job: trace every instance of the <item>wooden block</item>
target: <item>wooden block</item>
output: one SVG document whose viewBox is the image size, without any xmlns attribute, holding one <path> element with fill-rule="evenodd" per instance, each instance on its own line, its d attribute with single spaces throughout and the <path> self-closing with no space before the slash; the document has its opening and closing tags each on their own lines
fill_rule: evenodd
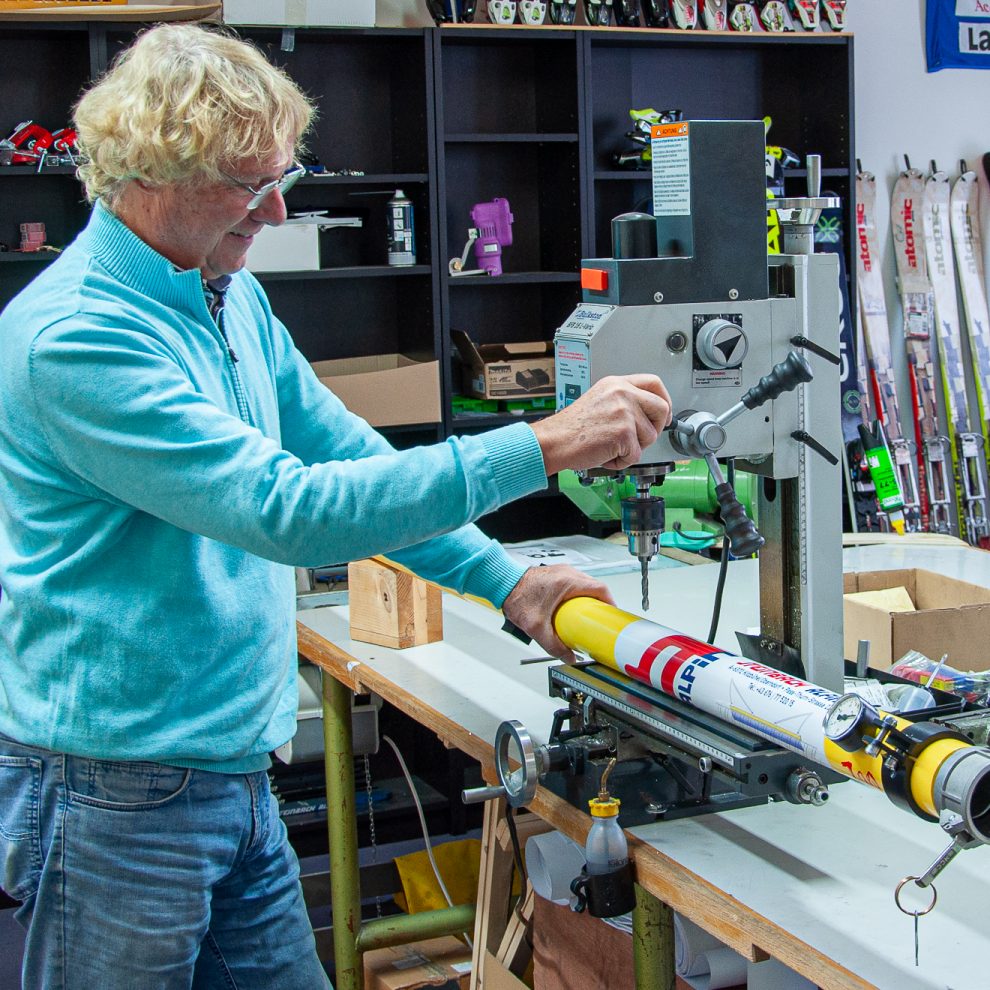
<svg viewBox="0 0 990 990">
<path fill-rule="evenodd" d="M 353 640 L 400 649 L 436 642 L 443 639 L 442 594 L 438 587 L 403 569 L 378 560 L 363 560 L 348 564 L 350 635 Z"/>
</svg>

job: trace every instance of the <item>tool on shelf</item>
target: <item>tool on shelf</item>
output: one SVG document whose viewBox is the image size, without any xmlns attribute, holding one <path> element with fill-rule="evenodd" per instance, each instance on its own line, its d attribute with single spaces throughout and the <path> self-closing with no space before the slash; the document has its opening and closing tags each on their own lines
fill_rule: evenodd
<svg viewBox="0 0 990 990">
<path fill-rule="evenodd" d="M 448 271 L 451 276 L 463 276 L 483 274 L 497 276 L 502 274 L 502 249 L 512 245 L 512 227 L 514 218 L 507 200 L 503 198 L 496 198 L 489 202 L 476 203 L 470 213 L 473 226 L 468 229 L 468 238 L 460 257 L 449 260 Z M 465 270 L 468 256 L 473 247 L 477 268 Z"/>
</svg>

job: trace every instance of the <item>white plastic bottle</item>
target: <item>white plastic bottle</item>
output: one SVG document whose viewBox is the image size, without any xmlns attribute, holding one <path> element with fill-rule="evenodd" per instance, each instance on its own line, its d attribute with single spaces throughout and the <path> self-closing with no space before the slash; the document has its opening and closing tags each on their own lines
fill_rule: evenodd
<svg viewBox="0 0 990 990">
<path fill-rule="evenodd" d="M 594 820 L 588 835 L 585 850 L 587 875 L 597 875 L 615 872 L 625 866 L 629 862 L 627 841 L 623 830 L 618 823 L 620 801 L 603 792 L 597 798 L 589 801 L 590 812 Z"/>
</svg>

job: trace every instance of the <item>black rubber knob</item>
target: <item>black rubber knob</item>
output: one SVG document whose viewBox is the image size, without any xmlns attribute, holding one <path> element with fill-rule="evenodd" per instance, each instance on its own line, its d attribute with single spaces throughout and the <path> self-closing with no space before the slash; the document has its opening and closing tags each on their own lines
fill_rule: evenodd
<svg viewBox="0 0 990 990">
<path fill-rule="evenodd" d="M 800 383 L 809 382 L 813 379 L 813 372 L 806 358 L 797 351 L 791 351 L 785 360 L 776 365 L 769 374 L 761 378 L 759 382 L 744 394 L 741 401 L 749 410 L 777 397 L 784 392 L 792 390 Z"/>
<path fill-rule="evenodd" d="M 747 557 L 758 551 L 766 541 L 757 530 L 751 519 L 747 516 L 743 507 L 736 497 L 732 486 L 727 482 L 716 486 L 715 491 L 731 553 L 736 557 Z"/>
</svg>

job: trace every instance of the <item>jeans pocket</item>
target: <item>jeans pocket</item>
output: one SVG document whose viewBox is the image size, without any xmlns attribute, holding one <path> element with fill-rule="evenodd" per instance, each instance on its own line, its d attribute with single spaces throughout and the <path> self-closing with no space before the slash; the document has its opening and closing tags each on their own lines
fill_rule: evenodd
<svg viewBox="0 0 990 990">
<path fill-rule="evenodd" d="M 180 797 L 188 788 L 192 778 L 193 770 L 151 762 L 134 762 L 112 761 L 75 757 L 68 757 L 66 763 L 66 784 L 70 801 L 108 810 L 123 811 L 151 810 L 166 805 Z"/>
<path fill-rule="evenodd" d="M 36 891 L 40 880 L 42 864 L 39 817 L 40 794 L 42 777 L 42 760 L 36 757 L 0 755 L 0 863 L 2 869 L 0 886 L 12 897 L 24 901 Z"/>
</svg>

